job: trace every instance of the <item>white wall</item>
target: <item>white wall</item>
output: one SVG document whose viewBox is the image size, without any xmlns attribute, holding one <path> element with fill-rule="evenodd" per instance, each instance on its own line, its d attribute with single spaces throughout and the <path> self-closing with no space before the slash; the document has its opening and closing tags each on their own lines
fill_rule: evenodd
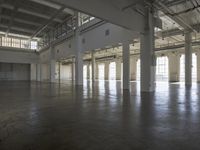
<svg viewBox="0 0 200 150">
<path fill-rule="evenodd" d="M 36 81 L 37 79 L 37 64 L 31 64 L 31 79 L 32 81 Z"/>
<path fill-rule="evenodd" d="M 61 65 L 60 68 L 60 76 L 61 80 L 71 80 L 72 78 L 72 74 L 71 69 L 72 71 L 71 67 L 73 66 L 69 65 Z"/>
<path fill-rule="evenodd" d="M 29 64 L 25 64 L 9 63 L 0 63 L 0 80 L 30 80 L 30 66 Z"/>
<path fill-rule="evenodd" d="M 50 79 L 50 68 L 49 64 L 41 64 L 41 81 L 49 81 Z"/>
<path fill-rule="evenodd" d="M 85 51 L 89 51 L 101 48 L 104 48 L 108 46 L 116 45 L 120 43 L 125 40 L 133 40 L 137 35 L 131 31 L 120 27 L 109 23 L 106 23 L 102 25 L 83 33 L 82 34 L 82 42 L 84 38 L 85 43 L 82 43 L 83 48 L 83 52 Z M 54 46 L 56 60 L 58 60 L 64 58 L 68 58 L 74 55 L 75 55 L 75 49 L 74 40 L 75 39 L 71 38 Z M 49 54 L 50 50 L 48 49 L 40 53 L 40 61 L 43 63 L 48 63 L 49 61 Z M 109 30 L 109 35 L 107 35 L 105 34 L 106 30 Z"/>
<path fill-rule="evenodd" d="M 0 62 L 15 63 L 25 63 L 29 64 L 34 63 L 38 63 L 39 59 L 38 55 L 34 52 L 30 52 L 26 51 L 28 52 L 17 50 L 11 50 L 11 48 L 0 48 Z M 12 49 L 14 49 L 13 47 Z"/>
</svg>

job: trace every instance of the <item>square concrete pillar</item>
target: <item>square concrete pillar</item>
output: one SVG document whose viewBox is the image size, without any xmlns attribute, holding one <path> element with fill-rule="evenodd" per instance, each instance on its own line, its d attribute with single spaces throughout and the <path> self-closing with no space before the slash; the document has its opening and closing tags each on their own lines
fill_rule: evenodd
<svg viewBox="0 0 200 150">
<path fill-rule="evenodd" d="M 116 80 L 121 80 L 121 60 L 122 62 L 121 58 L 117 58 L 115 62 L 116 62 Z"/>
<path fill-rule="evenodd" d="M 190 32 L 186 32 L 185 35 L 185 84 L 187 85 L 191 85 L 192 83 L 192 37 Z"/>
<path fill-rule="evenodd" d="M 130 77 L 131 81 L 136 81 L 136 71 L 137 61 L 137 57 L 133 56 L 131 56 L 130 59 Z"/>
<path fill-rule="evenodd" d="M 140 54 L 141 66 L 141 92 L 153 92 L 155 89 L 155 76 L 156 64 L 156 60 L 154 51 L 155 47 L 154 44 L 155 40 L 154 35 L 154 24 L 153 13 L 151 9 L 152 8 L 146 8 L 145 17 L 145 22 L 146 22 L 145 26 L 144 33 L 141 34 L 141 38 L 140 42 L 141 46 Z"/>
<path fill-rule="evenodd" d="M 168 55 L 169 75 L 169 82 L 179 82 L 180 68 L 180 55 L 176 53 L 169 53 Z"/>
<path fill-rule="evenodd" d="M 91 65 L 92 71 L 92 81 L 94 82 L 96 78 L 96 64 L 95 53 L 96 52 L 92 51 L 91 55 L 92 59 L 91 57 L 92 61 L 91 64 L 92 66 Z"/>
<path fill-rule="evenodd" d="M 56 61 L 53 59 L 54 60 L 50 60 L 50 82 L 55 82 L 56 68 Z"/>
<path fill-rule="evenodd" d="M 109 80 L 109 66 L 110 62 L 105 62 L 104 70 L 105 68 L 104 73 L 104 78 L 105 80 Z"/>
<path fill-rule="evenodd" d="M 129 90 L 130 86 L 130 50 L 129 41 L 125 41 L 127 42 L 123 42 L 122 46 L 123 52 L 123 89 L 128 90 Z"/>
</svg>

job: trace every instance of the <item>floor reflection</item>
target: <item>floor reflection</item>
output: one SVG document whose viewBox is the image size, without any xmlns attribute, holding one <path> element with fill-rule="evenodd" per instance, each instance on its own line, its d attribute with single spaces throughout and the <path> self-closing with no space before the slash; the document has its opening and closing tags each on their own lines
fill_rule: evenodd
<svg viewBox="0 0 200 150">
<path fill-rule="evenodd" d="M 188 88 L 181 84 L 158 83 L 156 86 L 156 91 L 152 93 L 140 93 L 140 84 L 137 82 L 130 82 L 130 91 L 121 89 L 122 85 L 120 81 L 98 81 L 94 82 L 85 80 L 83 86 L 75 86 L 74 83 L 66 81 L 60 84 L 56 83 L 18 82 L 0 82 L 0 89 L 1 94 L 0 103 L 0 150 L 15 149 L 15 147 L 21 150 L 34 149 L 41 150 L 46 149 L 50 150 L 61 149 L 71 149 L 75 150 L 82 149 L 122 149 L 124 150 L 137 149 L 145 150 L 150 149 L 154 150 L 183 149 L 188 149 L 197 150 L 200 148 L 199 144 L 200 138 L 199 134 L 200 128 L 200 84 L 195 84 Z"/>
</svg>

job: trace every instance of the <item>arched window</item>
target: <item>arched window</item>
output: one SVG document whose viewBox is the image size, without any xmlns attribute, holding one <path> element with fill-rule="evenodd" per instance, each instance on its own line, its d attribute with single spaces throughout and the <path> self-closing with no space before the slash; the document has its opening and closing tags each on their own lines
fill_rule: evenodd
<svg viewBox="0 0 200 150">
<path fill-rule="evenodd" d="M 98 67 L 98 76 L 99 80 L 104 80 L 104 76 L 105 66 L 104 64 L 99 64 Z"/>
<path fill-rule="evenodd" d="M 109 65 L 109 80 L 115 80 L 116 78 L 116 63 L 115 62 L 111 62 Z"/>
<path fill-rule="evenodd" d="M 140 67 L 141 69 L 140 64 L 140 59 L 137 60 L 136 71 L 136 80 L 139 81 L 140 79 Z"/>
<path fill-rule="evenodd" d="M 169 74 L 168 69 L 169 71 L 168 64 L 168 57 L 166 56 L 162 56 L 164 57 L 157 57 L 157 58 L 156 62 L 157 60 L 156 67 L 156 81 L 168 81 L 168 76 Z"/>
<path fill-rule="evenodd" d="M 84 65 L 83 68 L 83 79 L 86 80 L 87 78 L 87 65 Z"/>
<path fill-rule="evenodd" d="M 192 81 L 195 82 L 197 81 L 197 57 L 195 53 L 193 53 L 192 56 Z"/>
<path fill-rule="evenodd" d="M 183 55 L 185 54 L 181 55 L 180 60 L 180 82 L 184 82 L 185 80 L 185 55 Z"/>
</svg>

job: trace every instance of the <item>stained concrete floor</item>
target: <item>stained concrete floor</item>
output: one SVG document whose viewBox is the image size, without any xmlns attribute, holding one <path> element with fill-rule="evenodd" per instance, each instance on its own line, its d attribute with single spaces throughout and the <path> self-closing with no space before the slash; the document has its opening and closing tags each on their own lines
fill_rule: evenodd
<svg viewBox="0 0 200 150">
<path fill-rule="evenodd" d="M 131 92 L 123 91 L 120 90 L 121 82 L 96 82 L 94 86 L 89 83 L 85 82 L 83 88 L 74 87 L 69 83 L 60 85 L 56 84 L 30 82 L 12 82 L 2 81 L 0 84 L 0 150 L 200 150 L 200 85 L 196 85 L 186 89 L 184 85 L 176 84 L 158 83 L 155 94 L 140 94 L 139 85 L 135 83 L 131 83 Z"/>
</svg>

